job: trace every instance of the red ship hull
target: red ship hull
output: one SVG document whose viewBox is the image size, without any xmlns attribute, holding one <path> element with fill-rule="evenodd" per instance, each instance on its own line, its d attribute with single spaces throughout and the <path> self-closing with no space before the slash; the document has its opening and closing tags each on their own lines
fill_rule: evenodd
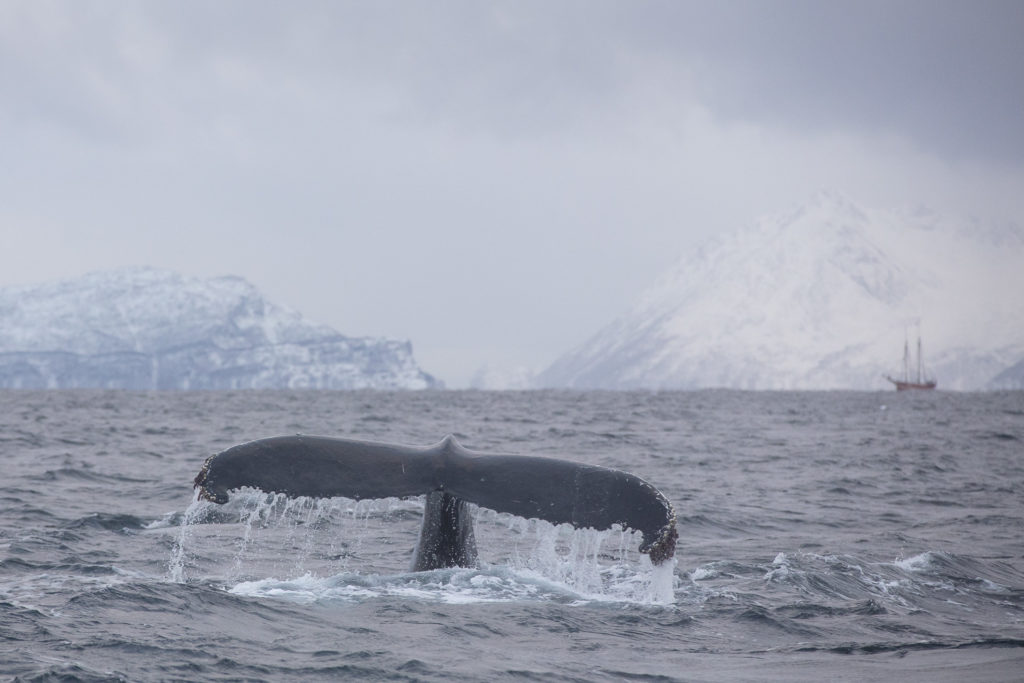
<svg viewBox="0 0 1024 683">
<path fill-rule="evenodd" d="M 920 390 L 933 390 L 937 387 L 937 382 L 931 381 L 920 383 L 911 382 L 896 380 L 888 376 L 887 379 L 894 384 L 897 391 Z"/>
</svg>

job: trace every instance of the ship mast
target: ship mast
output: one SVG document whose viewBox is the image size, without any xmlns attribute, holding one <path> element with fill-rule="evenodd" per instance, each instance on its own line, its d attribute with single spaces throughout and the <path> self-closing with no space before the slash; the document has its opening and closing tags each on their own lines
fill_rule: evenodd
<svg viewBox="0 0 1024 683">
<path fill-rule="evenodd" d="M 903 377 L 904 382 L 909 381 L 910 375 L 909 376 L 910 369 L 909 346 L 907 335 L 905 334 L 904 354 L 903 361 L 904 370 Z"/>
<path fill-rule="evenodd" d="M 919 334 L 917 342 L 917 376 L 916 381 L 919 385 L 922 381 L 922 344 L 921 339 Z"/>
</svg>

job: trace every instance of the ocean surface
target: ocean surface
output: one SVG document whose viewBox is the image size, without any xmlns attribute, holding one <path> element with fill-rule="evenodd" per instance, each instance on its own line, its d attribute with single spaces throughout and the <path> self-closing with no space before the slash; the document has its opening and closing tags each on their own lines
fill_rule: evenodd
<svg viewBox="0 0 1024 683">
<path fill-rule="evenodd" d="M 416 393 L 0 391 L 0 678 L 21 681 L 292 681 L 357 679 L 399 681 L 817 681 L 821 680 L 1024 681 L 1024 393 L 694 392 L 420 392 Z M 245 492 L 223 507 L 194 500 L 192 480 L 209 454 L 254 438 L 302 432 L 427 446 L 450 432 L 474 451 L 552 456 L 628 470 L 653 483 L 675 503 L 680 538 L 674 564 L 662 571 L 637 552 L 637 533 L 584 531 L 475 510 L 480 568 L 409 573 L 423 500 L 289 500 Z"/>
</svg>

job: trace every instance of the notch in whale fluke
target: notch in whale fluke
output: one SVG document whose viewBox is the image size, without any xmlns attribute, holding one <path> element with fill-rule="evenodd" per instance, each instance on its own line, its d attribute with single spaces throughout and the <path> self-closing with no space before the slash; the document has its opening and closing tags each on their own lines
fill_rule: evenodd
<svg viewBox="0 0 1024 683">
<path fill-rule="evenodd" d="M 577 528 L 609 529 L 615 524 L 641 532 L 643 539 L 640 549 L 657 565 L 673 557 L 677 535 L 673 506 L 657 489 L 634 475 L 608 468 L 549 458 L 509 455 L 486 455 L 466 450 L 451 435 L 432 447 L 418 448 L 336 438 L 297 435 L 267 438 L 238 445 L 208 458 L 194 481 L 203 498 L 221 504 L 227 502 L 231 490 L 248 487 L 291 496 L 369 498 L 429 496 L 413 568 L 418 569 L 475 565 L 476 555 L 471 522 L 464 503 L 558 524 L 567 522 Z"/>
</svg>

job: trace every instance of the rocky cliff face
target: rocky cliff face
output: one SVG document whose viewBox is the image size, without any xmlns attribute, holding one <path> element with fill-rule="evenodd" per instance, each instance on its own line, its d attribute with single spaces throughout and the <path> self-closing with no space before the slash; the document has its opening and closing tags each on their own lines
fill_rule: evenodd
<svg viewBox="0 0 1024 683">
<path fill-rule="evenodd" d="M 442 386 L 439 381 L 417 368 L 409 341 L 346 337 L 327 326 L 310 323 L 295 311 L 271 303 L 253 286 L 237 276 L 202 279 L 185 277 L 173 272 L 146 268 L 132 268 L 91 274 L 62 282 L 0 289 L 0 388 L 50 388 L 99 387 L 133 389 L 240 389 L 244 388 L 419 389 Z"/>
<path fill-rule="evenodd" d="M 920 322 L 926 364 L 943 389 L 979 389 L 1024 356 L 1024 236 L 1018 228 L 956 221 L 922 210 L 907 213 L 866 209 L 833 192 L 822 192 L 790 213 L 770 218 L 707 245 L 683 259 L 642 296 L 632 309 L 540 374 L 538 386 L 620 388 L 889 389 L 882 375 L 899 371 L 907 333 L 913 348 Z"/>
</svg>

